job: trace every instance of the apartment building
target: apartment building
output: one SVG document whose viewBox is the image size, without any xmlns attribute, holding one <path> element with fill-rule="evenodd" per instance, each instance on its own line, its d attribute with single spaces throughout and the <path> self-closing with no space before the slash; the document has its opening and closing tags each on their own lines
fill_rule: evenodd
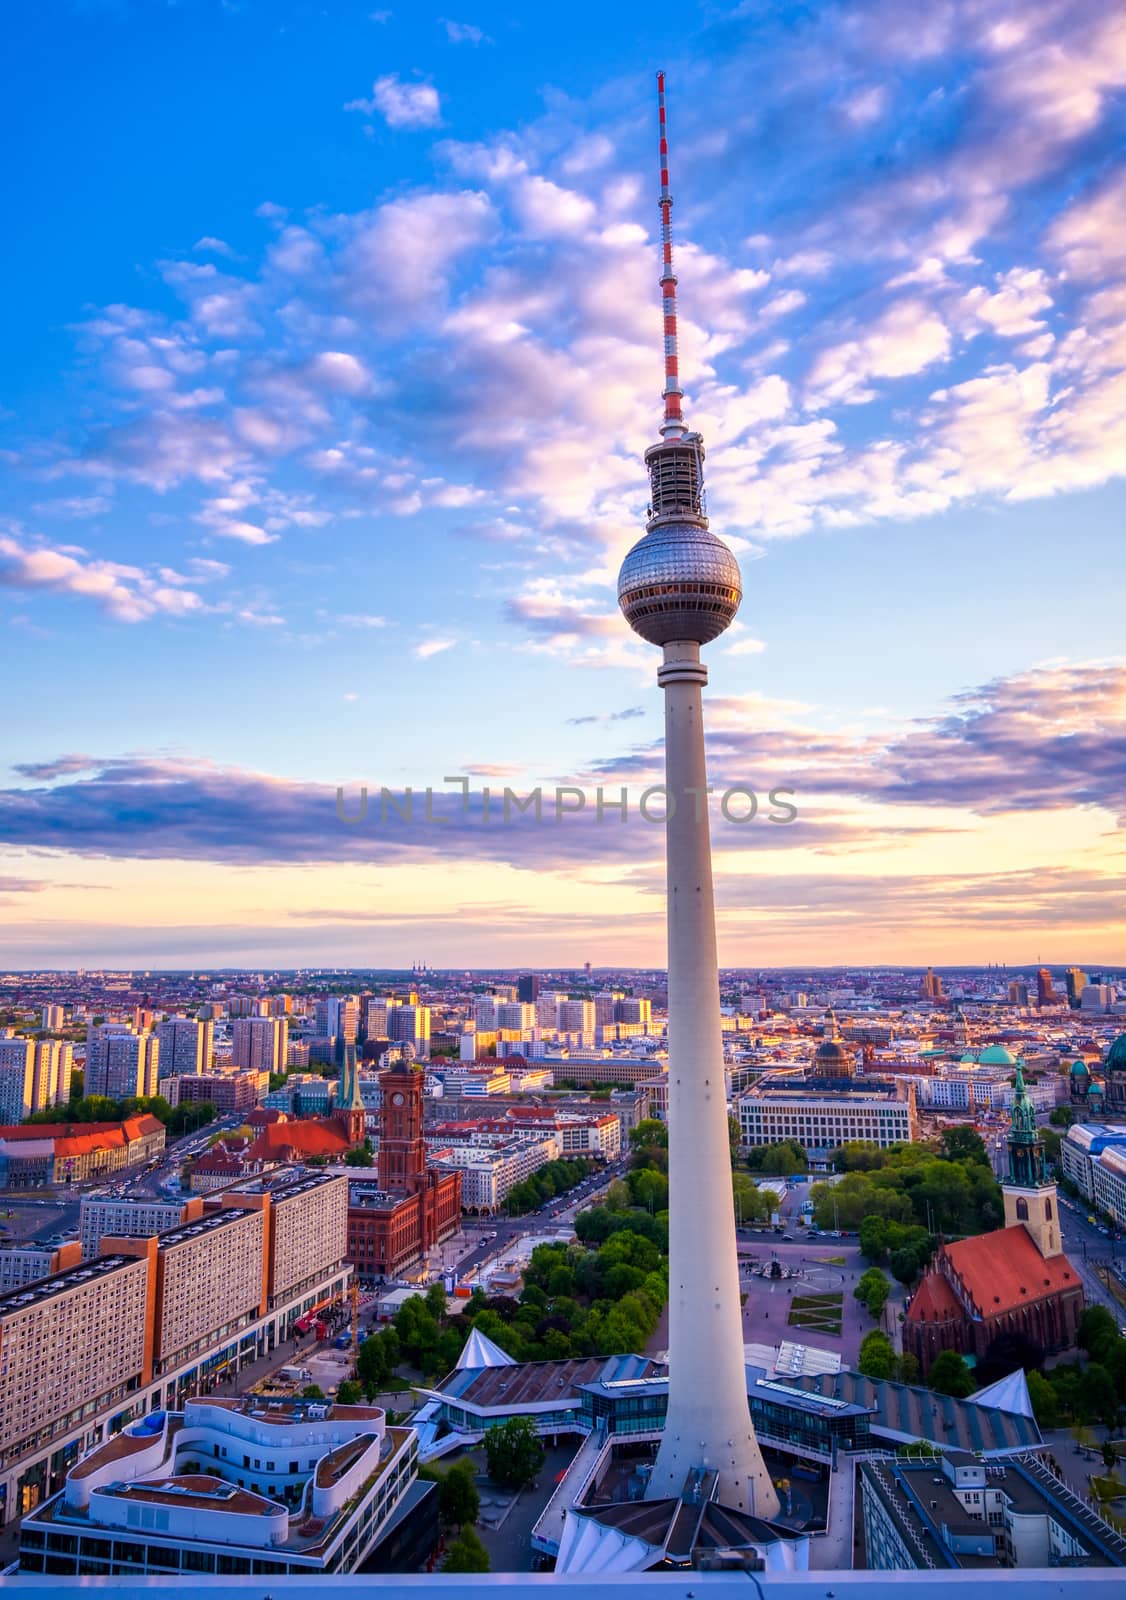
<svg viewBox="0 0 1126 1600">
<path fill-rule="evenodd" d="M 153 1409 L 173 1409 L 272 1350 L 291 1334 L 296 1321 L 314 1306 L 345 1294 L 352 1270 L 345 1264 L 347 1182 L 332 1176 L 280 1175 L 272 1187 L 251 1189 L 242 1208 L 227 1202 L 166 1233 L 147 1238 L 103 1237 L 104 1255 L 0 1297 L 0 1520 L 22 1515 L 59 1487 L 66 1472 L 79 1456 L 119 1429 L 124 1421 Z M 300 1220 L 302 1201 L 307 1208 L 307 1227 Z"/>
<path fill-rule="evenodd" d="M 250 1016 L 233 1021 L 231 1063 L 237 1069 L 280 1073 L 285 1071 L 288 1058 L 289 1023 L 286 1017 Z"/>
<path fill-rule="evenodd" d="M 0 1037 L 0 1124 L 18 1124 L 34 1110 L 33 1098 L 35 1045 L 32 1040 L 21 1037 Z"/>
<path fill-rule="evenodd" d="M 155 1034 L 136 1031 L 131 1025 L 123 1023 L 90 1024 L 87 1033 L 84 1087 L 87 1095 L 101 1095 L 113 1099 L 155 1095 L 159 1072 L 159 1045 Z"/>
<path fill-rule="evenodd" d="M 203 1205 L 201 1200 L 159 1200 L 147 1197 L 129 1198 L 107 1198 L 83 1195 L 80 1203 L 79 1240 L 83 1259 L 90 1259 L 100 1254 L 100 1242 L 103 1237 L 146 1237 L 169 1231 L 203 1215 Z"/>
<path fill-rule="evenodd" d="M 144 1242 L 156 1258 L 156 1302 L 153 1333 L 153 1377 L 174 1370 L 213 1344 L 217 1315 L 228 1332 L 246 1325 L 267 1310 L 266 1284 L 269 1266 L 265 1211 L 225 1209 L 201 1217 Z"/>
<path fill-rule="evenodd" d="M 341 1262 L 347 1256 L 348 1228 L 348 1179 L 343 1176 L 294 1174 L 280 1183 L 273 1177 L 223 1193 L 223 1206 L 265 1209 L 269 1214 L 268 1276 L 266 1286 L 267 1305 L 270 1309 L 291 1299 L 319 1281 L 326 1261 Z"/>
<path fill-rule="evenodd" d="M 81 1261 L 81 1245 L 76 1239 L 59 1244 L 12 1246 L 0 1248 L 0 1293 L 20 1287 L 76 1265 Z"/>
<path fill-rule="evenodd" d="M 168 1077 L 206 1073 L 212 1065 L 213 1049 L 213 1024 L 212 1020 L 173 1016 L 160 1023 L 156 1030 L 160 1054 L 160 1072 Z"/>
</svg>

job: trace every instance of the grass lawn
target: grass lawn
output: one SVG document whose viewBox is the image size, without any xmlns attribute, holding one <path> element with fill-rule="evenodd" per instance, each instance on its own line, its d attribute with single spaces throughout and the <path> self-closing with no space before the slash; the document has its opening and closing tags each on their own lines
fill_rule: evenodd
<svg viewBox="0 0 1126 1600">
<path fill-rule="evenodd" d="M 788 1319 L 789 1325 L 811 1331 L 840 1335 L 843 1313 L 843 1293 L 795 1295 L 790 1304 Z"/>
</svg>

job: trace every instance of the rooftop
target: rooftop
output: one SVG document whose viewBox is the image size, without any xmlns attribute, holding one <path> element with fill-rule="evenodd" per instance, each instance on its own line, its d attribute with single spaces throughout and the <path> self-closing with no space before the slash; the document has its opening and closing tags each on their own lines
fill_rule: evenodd
<svg viewBox="0 0 1126 1600">
<path fill-rule="evenodd" d="M 101 1256 L 23 1287 L 14 1288 L 0 1295 L 0 1318 L 20 1312 L 51 1299 L 60 1294 L 77 1289 L 89 1282 L 126 1267 L 139 1265 L 136 1257 L 116 1254 Z"/>
<path fill-rule="evenodd" d="M 883 1380 L 870 1379 L 847 1369 L 839 1373 L 796 1377 L 790 1380 L 793 1387 L 859 1404 L 872 1410 L 871 1423 L 873 1430 L 904 1442 L 926 1438 L 941 1447 L 952 1446 L 979 1455 L 996 1456 L 1038 1449 L 1042 1442 L 1035 1420 L 967 1400 L 957 1400 L 925 1389 Z"/>
<path fill-rule="evenodd" d="M 644 1356 L 625 1355 L 527 1363 L 521 1365 L 455 1370 L 437 1385 L 435 1391 L 447 1399 L 484 1409 L 505 1409 L 564 1402 L 575 1399 L 582 1386 L 612 1380 L 645 1378 L 653 1373 L 653 1363 Z"/>
</svg>

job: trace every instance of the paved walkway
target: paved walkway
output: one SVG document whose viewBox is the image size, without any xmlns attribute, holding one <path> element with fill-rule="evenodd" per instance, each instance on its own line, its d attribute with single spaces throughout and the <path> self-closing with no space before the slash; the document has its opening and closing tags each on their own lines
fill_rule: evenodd
<svg viewBox="0 0 1126 1600">
<path fill-rule="evenodd" d="M 810 1542 L 810 1565 L 812 1570 L 827 1571 L 847 1571 L 853 1569 L 854 1555 L 853 1543 L 855 1486 L 855 1464 L 843 1456 L 840 1464 L 831 1476 L 829 1506 L 829 1524 L 825 1534 L 813 1537 Z"/>
</svg>

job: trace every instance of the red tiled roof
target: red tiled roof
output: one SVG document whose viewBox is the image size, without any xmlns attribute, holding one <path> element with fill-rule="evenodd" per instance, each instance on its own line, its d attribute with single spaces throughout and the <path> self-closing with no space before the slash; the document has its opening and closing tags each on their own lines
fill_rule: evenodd
<svg viewBox="0 0 1126 1600">
<path fill-rule="evenodd" d="M 1009 1227 L 947 1245 L 943 1252 L 949 1265 L 961 1280 L 967 1295 L 982 1316 L 990 1317 L 1077 1287 L 1079 1279 L 1075 1269 L 1064 1254 L 1044 1259 L 1024 1224 L 1018 1223 Z"/>
<path fill-rule="evenodd" d="M 343 1155 L 351 1146 L 346 1133 L 334 1119 L 302 1119 L 263 1127 L 245 1155 L 245 1160 L 286 1160 L 292 1156 Z"/>
<path fill-rule="evenodd" d="M 933 1269 L 926 1274 L 912 1299 L 907 1314 L 907 1320 L 916 1322 L 945 1320 L 962 1314 L 962 1307 L 946 1279 L 938 1270 Z"/>
</svg>

